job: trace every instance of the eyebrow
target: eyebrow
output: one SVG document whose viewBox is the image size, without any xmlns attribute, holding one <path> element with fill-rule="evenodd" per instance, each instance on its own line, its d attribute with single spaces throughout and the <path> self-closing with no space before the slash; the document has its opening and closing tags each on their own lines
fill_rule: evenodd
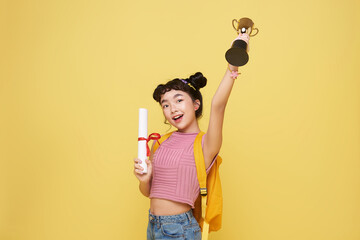
<svg viewBox="0 0 360 240">
<path fill-rule="evenodd" d="M 174 94 L 173 99 L 174 99 L 180 96 L 184 96 L 183 95 L 179 93 L 175 95 Z M 165 102 L 169 102 L 168 101 L 167 99 L 163 99 L 161 102 L 161 104 Z"/>
</svg>

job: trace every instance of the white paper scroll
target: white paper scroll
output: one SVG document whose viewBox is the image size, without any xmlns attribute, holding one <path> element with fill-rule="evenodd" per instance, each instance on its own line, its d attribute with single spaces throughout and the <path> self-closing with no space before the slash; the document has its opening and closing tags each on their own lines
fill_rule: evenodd
<svg viewBox="0 0 360 240">
<path fill-rule="evenodd" d="M 148 113 L 147 109 L 141 108 L 139 110 L 139 128 L 138 137 L 147 138 L 148 130 Z M 138 143 L 138 157 L 142 162 L 140 165 L 144 168 L 143 173 L 147 173 L 147 165 L 145 161 L 147 158 L 147 144 L 146 140 L 139 140 Z"/>
</svg>

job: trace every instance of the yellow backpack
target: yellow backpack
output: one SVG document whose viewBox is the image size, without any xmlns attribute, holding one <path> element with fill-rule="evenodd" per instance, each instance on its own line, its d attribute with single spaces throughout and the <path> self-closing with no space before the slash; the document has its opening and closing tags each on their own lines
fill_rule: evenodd
<svg viewBox="0 0 360 240">
<path fill-rule="evenodd" d="M 198 198 L 195 203 L 195 207 L 193 211 L 194 216 L 198 222 L 201 228 L 202 232 L 202 240 L 208 239 L 208 233 L 212 231 L 216 231 L 221 228 L 222 214 L 223 201 L 222 196 L 222 191 L 219 173 L 219 168 L 222 161 L 221 157 L 218 155 L 213 165 L 208 174 L 206 174 L 205 163 L 202 148 L 201 141 L 202 143 L 202 136 L 206 133 L 200 132 L 196 137 L 194 143 L 194 156 L 196 164 L 197 171 L 197 175 L 200 187 L 200 194 Z M 161 143 L 167 139 L 173 132 L 171 132 L 161 137 L 155 144 L 153 148 L 153 152 L 155 152 Z"/>
</svg>

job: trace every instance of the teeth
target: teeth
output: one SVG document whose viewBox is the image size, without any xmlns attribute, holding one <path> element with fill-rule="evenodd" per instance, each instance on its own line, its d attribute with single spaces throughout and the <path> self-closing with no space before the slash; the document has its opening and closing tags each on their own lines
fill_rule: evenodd
<svg viewBox="0 0 360 240">
<path fill-rule="evenodd" d="M 181 115 L 175 117 L 172 119 L 176 120 L 180 118 L 181 117 L 183 116 Z"/>
</svg>

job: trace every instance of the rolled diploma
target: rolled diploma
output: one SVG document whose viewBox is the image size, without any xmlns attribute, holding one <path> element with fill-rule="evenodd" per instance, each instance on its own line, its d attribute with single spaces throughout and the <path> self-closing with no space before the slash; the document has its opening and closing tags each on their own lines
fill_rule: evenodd
<svg viewBox="0 0 360 240">
<path fill-rule="evenodd" d="M 139 128 L 138 137 L 141 138 L 139 137 L 148 138 L 147 133 L 148 125 L 147 127 L 148 117 L 148 113 L 147 109 L 143 108 L 140 108 L 139 111 Z M 146 148 L 147 143 L 146 140 L 141 140 L 139 141 L 138 142 L 138 158 L 142 161 L 140 165 L 144 168 L 143 173 L 147 173 L 147 165 L 145 161 L 147 158 L 147 146 Z"/>
</svg>

